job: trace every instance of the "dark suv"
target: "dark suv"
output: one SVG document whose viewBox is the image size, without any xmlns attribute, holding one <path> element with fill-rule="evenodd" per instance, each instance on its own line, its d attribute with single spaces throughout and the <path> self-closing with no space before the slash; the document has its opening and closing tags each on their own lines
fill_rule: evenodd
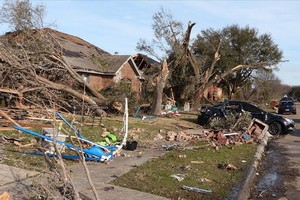
<svg viewBox="0 0 300 200">
<path fill-rule="evenodd" d="M 269 125 L 269 131 L 272 135 L 276 135 L 289 132 L 295 130 L 295 123 L 292 119 L 275 114 L 267 112 L 263 110 L 253 103 L 240 101 L 227 100 L 222 103 L 207 107 L 201 110 L 201 114 L 199 115 L 197 120 L 200 125 L 204 125 L 208 123 L 210 119 L 217 118 L 221 118 L 225 117 L 230 113 L 238 113 L 249 112 L 253 118 L 256 118 Z"/>
<path fill-rule="evenodd" d="M 295 102 L 293 101 L 280 101 L 278 108 L 278 114 L 290 113 L 297 114 Z"/>
</svg>

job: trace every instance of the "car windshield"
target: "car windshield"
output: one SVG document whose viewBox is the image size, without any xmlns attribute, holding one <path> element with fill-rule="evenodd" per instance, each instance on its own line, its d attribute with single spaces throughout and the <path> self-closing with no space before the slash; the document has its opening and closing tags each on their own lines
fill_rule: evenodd
<svg viewBox="0 0 300 200">
<path fill-rule="evenodd" d="M 284 97 L 280 100 L 281 102 L 286 101 L 294 101 L 294 99 L 290 97 Z"/>
<path fill-rule="evenodd" d="M 295 104 L 291 101 L 283 101 L 282 103 L 281 101 L 281 106 L 291 106 Z"/>
</svg>

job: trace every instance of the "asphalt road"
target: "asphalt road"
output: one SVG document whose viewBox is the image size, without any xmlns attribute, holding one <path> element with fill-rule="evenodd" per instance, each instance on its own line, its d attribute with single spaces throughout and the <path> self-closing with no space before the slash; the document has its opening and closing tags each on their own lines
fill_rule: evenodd
<svg viewBox="0 0 300 200">
<path fill-rule="evenodd" d="M 271 140 L 268 145 L 265 158 L 261 164 L 259 172 L 256 177 L 256 182 L 253 184 L 252 195 L 251 199 L 267 199 L 286 200 L 284 199 L 293 200 L 300 200 L 300 102 L 297 105 L 297 115 L 285 115 L 285 116 L 293 119 L 296 124 L 296 128 L 295 132 L 288 134 L 280 136 Z"/>
<path fill-rule="evenodd" d="M 285 149 L 287 161 L 287 166 L 290 170 L 292 173 L 293 171 L 296 173 L 290 174 L 295 178 L 291 179 L 287 179 L 283 181 L 286 187 L 286 191 L 285 194 L 287 198 L 291 200 L 294 199 L 300 199 L 300 105 L 298 102 L 297 104 L 297 115 L 292 115 L 288 117 L 290 117 L 295 121 L 296 125 L 296 131 L 292 133 L 287 135 L 278 141 L 280 145 L 282 145 Z"/>
</svg>

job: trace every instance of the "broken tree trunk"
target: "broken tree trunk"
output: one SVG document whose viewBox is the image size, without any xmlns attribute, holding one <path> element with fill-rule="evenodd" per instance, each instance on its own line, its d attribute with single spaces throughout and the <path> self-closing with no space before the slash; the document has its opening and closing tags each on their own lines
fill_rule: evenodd
<svg viewBox="0 0 300 200">
<path fill-rule="evenodd" d="M 209 85 L 210 86 L 218 80 L 211 79 L 214 73 L 215 66 L 218 60 L 220 60 L 220 54 L 219 52 L 221 47 L 221 43 L 222 41 L 220 40 L 212 62 L 209 69 L 206 71 L 202 81 L 202 84 L 199 89 L 196 90 L 194 101 L 194 106 L 197 106 L 194 108 L 196 108 L 200 105 L 201 97 L 203 97 L 204 92 L 208 89 Z"/>
<path fill-rule="evenodd" d="M 162 98 L 163 94 L 163 90 L 166 84 L 167 78 L 169 74 L 169 72 L 168 65 L 166 60 L 165 59 L 162 65 L 162 69 L 159 76 L 157 77 L 156 82 L 156 87 L 154 93 L 153 100 L 151 108 L 151 114 L 154 115 L 161 115 Z"/>
</svg>

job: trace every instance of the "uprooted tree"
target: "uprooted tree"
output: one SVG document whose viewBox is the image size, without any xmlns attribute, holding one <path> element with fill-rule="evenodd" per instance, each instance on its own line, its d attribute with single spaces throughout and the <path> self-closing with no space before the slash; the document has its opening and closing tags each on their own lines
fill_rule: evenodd
<svg viewBox="0 0 300 200">
<path fill-rule="evenodd" d="M 79 107 L 83 106 L 82 102 L 84 102 L 98 115 L 102 116 L 106 113 L 98 106 L 106 104 L 106 99 L 88 84 L 84 80 L 68 63 L 63 56 L 63 50 L 59 43 L 51 34 L 52 33 L 42 27 L 34 27 L 42 24 L 34 21 L 39 20 L 43 17 L 43 12 L 36 12 L 45 10 L 39 6 L 38 9 L 33 9 L 30 5 L 29 1 L 16 1 L 15 4 L 9 4 L 7 0 L 2 9 L 2 10 L 7 11 L 5 16 L 3 13 L 1 22 L 9 22 L 16 25 L 14 25 L 16 31 L 7 33 L 0 38 L 0 74 L 2 78 L 0 82 L 0 90 L 17 97 L 17 103 L 19 106 L 41 104 L 47 105 L 50 101 L 54 102 L 62 108 L 71 108 L 75 106 Z M 31 17 L 37 15 L 40 17 Z M 6 21 L 2 18 L 6 17 Z M 18 19 L 18 17 L 26 20 Z M 23 15 L 18 14 L 21 12 Z"/>
</svg>

